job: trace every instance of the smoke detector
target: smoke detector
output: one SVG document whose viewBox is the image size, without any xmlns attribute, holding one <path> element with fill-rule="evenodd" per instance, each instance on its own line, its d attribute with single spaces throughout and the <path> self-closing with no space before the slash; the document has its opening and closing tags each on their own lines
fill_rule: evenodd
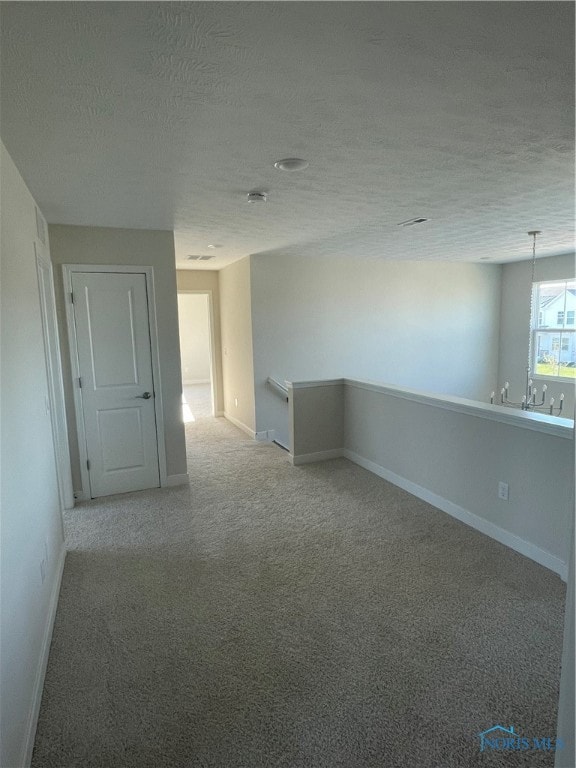
<svg viewBox="0 0 576 768">
<path fill-rule="evenodd" d="M 280 170 L 285 171 L 292 172 L 296 171 L 303 170 L 308 167 L 309 163 L 305 160 L 300 158 L 285 158 L 274 163 L 274 167 Z"/>
<path fill-rule="evenodd" d="M 249 203 L 265 203 L 267 200 L 267 193 L 254 191 L 247 194 L 247 199 Z"/>
</svg>

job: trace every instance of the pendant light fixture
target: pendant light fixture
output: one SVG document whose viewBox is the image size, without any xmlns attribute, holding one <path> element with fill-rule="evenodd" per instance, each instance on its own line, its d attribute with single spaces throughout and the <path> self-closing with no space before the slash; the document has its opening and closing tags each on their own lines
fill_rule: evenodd
<svg viewBox="0 0 576 768">
<path fill-rule="evenodd" d="M 555 401 L 553 397 L 546 403 L 547 393 L 547 384 L 543 385 L 539 400 L 537 388 L 534 384 L 532 376 L 533 356 L 534 287 L 536 258 L 536 241 L 538 236 L 542 234 L 540 230 L 532 230 L 527 233 L 532 239 L 532 251 L 531 276 L 529 288 L 530 298 L 529 338 L 525 385 L 525 390 L 520 401 L 511 400 L 509 394 L 510 383 L 506 381 L 500 392 L 500 399 L 498 404 L 503 406 L 520 408 L 527 411 L 534 411 L 547 412 L 551 415 L 560 415 L 563 408 L 564 394 L 560 394 L 559 405 L 555 407 Z M 490 402 L 494 405 L 495 393 L 491 392 Z"/>
</svg>

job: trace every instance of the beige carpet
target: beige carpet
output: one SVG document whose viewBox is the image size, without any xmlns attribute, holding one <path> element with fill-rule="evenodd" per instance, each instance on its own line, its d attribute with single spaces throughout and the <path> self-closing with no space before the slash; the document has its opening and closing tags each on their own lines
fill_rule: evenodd
<svg viewBox="0 0 576 768">
<path fill-rule="evenodd" d="M 500 722 L 529 737 L 555 735 L 564 589 L 558 577 L 343 459 L 299 468 L 290 467 L 285 452 L 273 445 L 255 443 L 222 419 L 201 419 L 187 426 L 190 486 L 131 494 L 80 505 L 65 519 L 69 545 L 33 759 L 34 768 L 93 767 L 288 768 L 461 768 L 469 766 L 553 766 L 552 753 L 480 754 L 478 733 Z"/>
<path fill-rule="evenodd" d="M 192 421 L 201 418 L 213 416 L 211 388 L 211 384 L 185 384 L 183 387 L 183 404 L 188 407 L 188 414 L 193 416 Z"/>
</svg>

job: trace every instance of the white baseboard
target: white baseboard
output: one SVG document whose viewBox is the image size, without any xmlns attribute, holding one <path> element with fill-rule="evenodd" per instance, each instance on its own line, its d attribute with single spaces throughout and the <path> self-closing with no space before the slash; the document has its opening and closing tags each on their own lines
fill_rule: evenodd
<svg viewBox="0 0 576 768">
<path fill-rule="evenodd" d="M 567 564 L 559 558 L 533 544 L 485 519 L 459 506 L 423 487 L 418 485 L 371 461 L 348 449 L 344 449 L 342 455 L 362 467 L 408 492 L 493 539 L 529 558 L 559 575 L 563 581 L 567 581 Z"/>
<path fill-rule="evenodd" d="M 164 487 L 174 486 L 178 486 L 188 484 L 189 480 L 189 475 L 185 473 L 181 474 L 168 475 L 165 482 Z"/>
<path fill-rule="evenodd" d="M 64 542 L 62 542 L 58 558 L 52 589 L 48 606 L 48 611 L 42 641 L 35 681 L 32 700 L 28 719 L 22 759 L 20 764 L 24 768 L 30 766 L 34 744 L 39 713 L 42 697 L 45 677 L 60 589 L 66 554 L 66 548 Z"/>
<path fill-rule="evenodd" d="M 250 428 L 242 422 L 229 414 L 230 413 L 224 412 L 224 417 L 236 426 L 247 434 L 254 440 L 256 435 L 255 431 Z"/>
<path fill-rule="evenodd" d="M 334 449 L 310 453 L 308 454 L 303 454 L 296 456 L 289 454 L 289 461 L 295 466 L 312 463 L 330 460 L 332 459 L 339 458 L 345 455 L 343 449 L 339 448 L 340 449 Z"/>
<path fill-rule="evenodd" d="M 275 439 L 275 430 L 266 430 L 255 432 L 255 437 L 256 441 L 261 442 L 273 442 Z"/>
</svg>

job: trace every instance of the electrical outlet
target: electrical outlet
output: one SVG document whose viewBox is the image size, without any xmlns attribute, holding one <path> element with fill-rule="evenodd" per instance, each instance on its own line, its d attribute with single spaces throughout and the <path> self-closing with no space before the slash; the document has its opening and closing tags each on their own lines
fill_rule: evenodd
<svg viewBox="0 0 576 768">
<path fill-rule="evenodd" d="M 509 485 L 502 481 L 498 481 L 498 498 L 502 500 L 509 500 Z"/>
</svg>

